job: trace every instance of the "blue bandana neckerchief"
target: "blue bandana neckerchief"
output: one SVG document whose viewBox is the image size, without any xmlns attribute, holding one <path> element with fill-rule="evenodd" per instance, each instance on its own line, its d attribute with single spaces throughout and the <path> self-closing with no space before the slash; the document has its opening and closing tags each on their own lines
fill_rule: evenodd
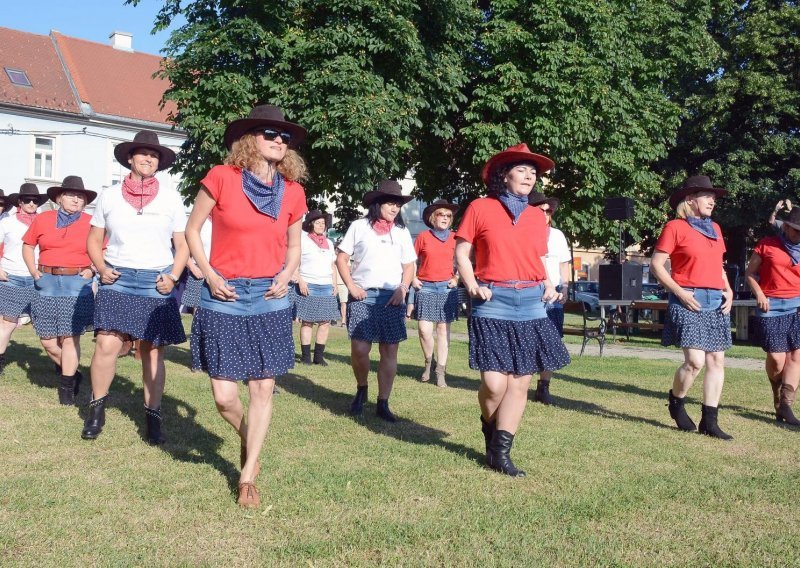
<svg viewBox="0 0 800 568">
<path fill-rule="evenodd" d="M 692 228 L 699 232 L 710 239 L 717 240 L 718 237 L 714 229 L 712 221 L 710 217 L 699 218 L 695 217 L 687 217 L 686 220 Z"/>
<path fill-rule="evenodd" d="M 69 226 L 75 222 L 81 217 L 82 211 L 78 211 L 72 214 L 67 213 L 62 209 L 57 210 L 57 216 L 56 225 L 57 229 L 65 228 Z"/>
<path fill-rule="evenodd" d="M 252 204 L 262 213 L 274 219 L 278 218 L 281 208 L 285 185 L 283 176 L 276 171 L 271 186 L 264 183 L 256 176 L 248 170 L 242 170 L 242 185 L 243 191 Z"/>
<path fill-rule="evenodd" d="M 442 242 L 447 241 L 451 232 L 451 229 L 430 229 L 430 231 L 436 238 Z"/>
<path fill-rule="evenodd" d="M 528 196 L 520 196 L 506 192 L 499 193 L 497 197 L 513 217 L 513 224 L 516 225 L 521 215 L 528 206 Z"/>
<path fill-rule="evenodd" d="M 780 231 L 779 235 L 782 245 L 784 249 L 790 257 L 794 267 L 800 263 L 800 243 L 795 244 L 788 240 L 786 236 L 783 231 Z"/>
</svg>

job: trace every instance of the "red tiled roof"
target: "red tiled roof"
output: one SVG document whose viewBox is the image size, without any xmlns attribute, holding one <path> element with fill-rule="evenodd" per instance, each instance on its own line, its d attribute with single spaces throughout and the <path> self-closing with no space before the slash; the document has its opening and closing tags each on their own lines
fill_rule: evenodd
<svg viewBox="0 0 800 568">
<path fill-rule="evenodd" d="M 4 70 L 0 68 L 0 102 L 30 107 L 74 113 L 80 113 L 80 106 L 71 88 L 61 63 L 55 51 L 50 37 L 0 27 L 0 67 L 21 70 L 25 72 L 32 86 L 19 86 L 12 83 Z"/>
</svg>

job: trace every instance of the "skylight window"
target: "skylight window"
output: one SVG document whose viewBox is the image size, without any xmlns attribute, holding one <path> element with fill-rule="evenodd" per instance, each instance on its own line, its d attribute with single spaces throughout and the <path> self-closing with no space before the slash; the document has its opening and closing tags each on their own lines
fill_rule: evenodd
<svg viewBox="0 0 800 568">
<path fill-rule="evenodd" d="M 12 84 L 20 86 L 32 87 L 32 85 L 26 74 L 24 70 L 5 68 L 4 69 Z"/>
</svg>

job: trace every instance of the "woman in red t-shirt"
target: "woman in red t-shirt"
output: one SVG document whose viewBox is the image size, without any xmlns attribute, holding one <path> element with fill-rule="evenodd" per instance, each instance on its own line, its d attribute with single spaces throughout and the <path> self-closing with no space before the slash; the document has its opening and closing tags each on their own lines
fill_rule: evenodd
<svg viewBox="0 0 800 568">
<path fill-rule="evenodd" d="M 284 374 L 295 365 L 291 310 L 287 295 L 287 284 L 300 262 L 301 221 L 307 210 L 304 190 L 298 181 L 306 177 L 306 165 L 294 149 L 305 137 L 306 129 L 284 120 L 282 110 L 272 105 L 260 105 L 252 109 L 248 117 L 231 122 L 226 128 L 224 139 L 229 152 L 224 164 L 213 167 L 202 181 L 186 230 L 192 256 L 205 277 L 199 308 L 193 322 L 191 340 L 192 366 L 208 372 L 216 405 L 222 417 L 235 428 L 241 439 L 240 455 L 241 465 L 238 502 L 243 508 L 260 506 L 260 497 L 254 483 L 260 469 L 259 458 L 272 417 L 272 397 L 276 376 Z M 206 256 L 199 231 L 210 213 L 213 225 L 210 259 Z M 247 384 L 250 401 L 246 418 L 239 396 L 239 382 Z"/>
<path fill-rule="evenodd" d="M 411 283 L 416 291 L 414 302 L 414 317 L 418 320 L 419 340 L 425 359 L 421 381 L 425 382 L 429 381 L 433 359 L 434 343 L 434 323 L 438 342 L 435 369 L 438 387 L 446 387 L 446 369 L 449 347 L 450 323 L 458 318 L 458 277 L 454 269 L 455 243 L 455 234 L 450 230 L 454 216 L 460 207 L 440 198 L 423 210 L 422 220 L 430 229 L 419 234 L 415 240 L 414 248 L 418 257 L 417 275 Z"/>
<path fill-rule="evenodd" d="M 94 274 L 87 250 L 87 240 L 90 230 L 91 217 L 83 212 L 85 206 L 97 197 L 96 192 L 85 189 L 82 179 L 77 176 L 67 176 L 61 185 L 47 189 L 47 196 L 59 205 L 58 210 L 47 211 L 36 216 L 23 238 L 22 257 L 34 281 L 37 294 L 32 303 L 32 319 L 34 328 L 45 350 L 55 364 L 60 382 L 58 392 L 60 404 L 74 406 L 82 376 L 78 369 L 80 357 L 80 337 L 93 322 L 94 302 L 92 283 Z M 38 245 L 39 251 L 38 266 L 35 257 L 35 250 Z"/>
<path fill-rule="evenodd" d="M 723 256 L 726 250 L 720 228 L 710 217 L 718 197 L 727 194 L 726 190 L 714 187 L 707 176 L 689 177 L 670 197 L 669 204 L 676 212 L 677 219 L 668 222 L 663 229 L 651 261 L 651 272 L 670 293 L 662 342 L 664 346 L 674 345 L 683 348 L 684 363 L 677 369 L 669 395 L 669 412 L 680 430 L 694 432 L 697 428 L 685 410 L 685 397 L 704 364 L 706 368 L 703 384 L 702 417 L 699 426 L 700 433 L 725 440 L 733 438 L 719 428 L 717 421 L 719 404 L 724 380 L 724 351 L 731 346 L 730 313 L 733 297 L 723 266 Z M 671 262 L 671 274 L 664 268 L 668 257 Z"/>
<path fill-rule="evenodd" d="M 767 354 L 765 367 L 772 389 L 777 421 L 799 426 L 800 422 L 794 415 L 791 408 L 795 400 L 797 388 L 800 383 L 800 316 L 798 312 L 800 305 L 800 208 L 793 208 L 787 220 L 783 221 L 779 235 L 767 237 L 759 241 L 750 259 L 746 272 L 747 282 L 756 298 L 758 307 L 755 331 L 762 348 Z"/>
</svg>

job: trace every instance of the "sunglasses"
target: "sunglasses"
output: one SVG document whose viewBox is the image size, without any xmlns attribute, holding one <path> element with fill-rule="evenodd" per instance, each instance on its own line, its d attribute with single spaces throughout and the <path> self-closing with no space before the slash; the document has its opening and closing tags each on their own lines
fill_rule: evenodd
<svg viewBox="0 0 800 568">
<path fill-rule="evenodd" d="M 279 138 L 281 138 L 282 142 L 288 145 L 291 142 L 292 136 L 289 132 L 283 131 L 279 131 L 269 128 L 262 128 L 256 129 L 253 132 L 258 134 L 262 136 L 265 140 L 270 141 L 275 141 Z"/>
<path fill-rule="evenodd" d="M 33 197 L 19 197 L 19 202 L 23 204 L 33 203 L 37 203 L 39 201 L 37 198 Z"/>
<path fill-rule="evenodd" d="M 434 216 L 438 217 L 447 218 L 451 218 L 454 216 L 450 213 L 438 213 Z"/>
</svg>

